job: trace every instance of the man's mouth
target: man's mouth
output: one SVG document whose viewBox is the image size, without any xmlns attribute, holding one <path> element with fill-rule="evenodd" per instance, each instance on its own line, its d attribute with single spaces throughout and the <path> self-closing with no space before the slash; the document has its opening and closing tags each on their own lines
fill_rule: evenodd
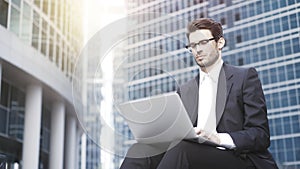
<svg viewBox="0 0 300 169">
<path fill-rule="evenodd" d="M 203 60 L 205 56 L 203 55 L 197 55 L 197 60 L 203 61 L 201 60 Z"/>
</svg>

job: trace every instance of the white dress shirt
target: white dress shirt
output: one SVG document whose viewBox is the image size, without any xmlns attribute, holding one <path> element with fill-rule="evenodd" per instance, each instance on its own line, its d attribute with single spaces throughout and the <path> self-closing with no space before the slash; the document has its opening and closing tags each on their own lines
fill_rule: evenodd
<svg viewBox="0 0 300 169">
<path fill-rule="evenodd" d="M 231 137 L 228 133 L 217 133 L 216 128 L 216 102 L 218 83 L 219 75 L 223 64 L 223 60 L 221 59 L 216 62 L 208 73 L 204 72 L 199 68 L 200 72 L 199 85 L 198 111 L 197 128 L 199 128 L 211 133 L 216 134 L 219 136 L 220 140 L 220 145 L 232 149 L 236 147 Z"/>
</svg>

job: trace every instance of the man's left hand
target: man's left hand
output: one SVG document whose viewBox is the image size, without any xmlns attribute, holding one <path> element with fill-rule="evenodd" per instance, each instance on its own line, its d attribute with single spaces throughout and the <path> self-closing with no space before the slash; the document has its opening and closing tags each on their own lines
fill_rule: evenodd
<svg viewBox="0 0 300 169">
<path fill-rule="evenodd" d="M 197 134 L 198 135 L 207 139 L 208 140 L 218 144 L 220 144 L 220 139 L 218 133 L 214 133 L 208 132 L 204 130 L 196 128 L 195 129 L 195 130 Z"/>
</svg>

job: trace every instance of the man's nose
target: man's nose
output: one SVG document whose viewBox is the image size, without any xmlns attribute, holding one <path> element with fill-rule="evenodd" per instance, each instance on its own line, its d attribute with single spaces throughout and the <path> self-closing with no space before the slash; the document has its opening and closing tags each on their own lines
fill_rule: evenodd
<svg viewBox="0 0 300 169">
<path fill-rule="evenodd" d="M 202 52 L 202 48 L 198 43 L 196 46 L 196 51 L 197 53 L 201 53 Z"/>
</svg>

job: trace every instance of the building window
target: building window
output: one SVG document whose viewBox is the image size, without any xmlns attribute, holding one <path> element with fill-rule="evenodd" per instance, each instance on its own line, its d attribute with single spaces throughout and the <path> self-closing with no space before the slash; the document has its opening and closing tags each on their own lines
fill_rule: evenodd
<svg viewBox="0 0 300 169">
<path fill-rule="evenodd" d="M 238 61 L 238 65 L 240 66 L 244 65 L 244 59 L 243 58 L 239 58 Z"/>
<path fill-rule="evenodd" d="M 41 128 L 40 143 L 40 145 L 41 149 L 47 152 L 48 150 L 49 152 L 50 144 L 50 120 L 49 122 L 51 112 L 49 108 L 45 106 L 47 104 L 43 103 L 42 106 Z"/>
<path fill-rule="evenodd" d="M 203 12 L 200 13 L 200 18 L 204 18 L 205 16 Z"/>
<path fill-rule="evenodd" d="M 236 41 L 237 43 L 241 43 L 242 41 L 241 35 L 237 35 L 236 37 Z"/>
<path fill-rule="evenodd" d="M 54 41 L 55 41 L 54 28 L 51 27 L 50 29 L 49 44 L 49 58 L 52 62 L 54 59 L 55 46 Z"/>
<path fill-rule="evenodd" d="M 38 14 L 36 14 L 38 13 L 34 11 L 33 16 L 35 17 L 33 17 L 34 19 L 32 25 L 32 42 L 31 40 L 32 45 L 34 48 L 39 49 L 39 43 L 40 39 L 39 34 L 39 25 L 40 19 Z"/>
<path fill-rule="evenodd" d="M 10 95 L 11 99 L 9 100 L 10 102 L 10 110 L 9 115 L 10 113 L 8 131 L 9 136 L 22 140 L 23 139 L 24 123 L 25 102 L 25 93 L 19 89 L 13 86 L 11 86 L 11 90 Z"/>
<path fill-rule="evenodd" d="M 51 21 L 54 21 L 55 19 L 55 10 L 56 6 L 55 1 L 51 1 L 50 4 L 50 17 Z"/>
<path fill-rule="evenodd" d="M 237 13 L 235 15 L 235 21 L 239 21 L 240 19 L 240 15 L 241 14 Z"/>
<path fill-rule="evenodd" d="M 8 10 L 8 3 L 4 0 L 0 0 L 0 25 L 5 26 L 3 27 L 7 28 L 7 24 Z"/>
<path fill-rule="evenodd" d="M 226 25 L 226 19 L 225 18 L 221 18 L 220 22 L 221 22 L 222 25 Z"/>
<path fill-rule="evenodd" d="M 22 20 L 21 25 L 22 23 L 21 35 L 20 37 L 25 43 L 30 44 L 31 44 L 31 40 L 32 24 L 31 16 L 32 14 L 32 10 L 28 3 L 24 2 L 23 1 L 22 18 L 23 16 Z"/>
<path fill-rule="evenodd" d="M 39 8 L 40 8 L 41 0 L 34 0 L 34 4 Z"/>
<path fill-rule="evenodd" d="M 46 21 L 44 20 L 42 20 L 42 30 L 41 39 L 42 37 L 41 42 L 41 53 L 42 53 L 46 56 L 47 56 L 48 44 L 48 33 L 47 35 L 48 31 L 48 25 Z"/>
<path fill-rule="evenodd" d="M 10 21 L 10 25 L 9 29 L 18 36 L 19 36 L 20 22 L 20 13 L 19 9 L 16 8 L 12 6 L 11 11 Z"/>
<path fill-rule="evenodd" d="M 57 4 L 56 5 L 57 8 L 56 15 L 57 13 L 56 18 L 56 25 L 59 27 L 57 28 L 61 28 L 61 10 L 62 6 Z"/>
<path fill-rule="evenodd" d="M 4 81 L 2 81 L 1 88 L 1 98 L 0 103 L 1 107 L 5 107 L 7 108 L 9 104 L 9 96 L 10 88 L 9 84 L 8 84 Z"/>
<path fill-rule="evenodd" d="M 204 0 L 194 0 L 194 4 L 204 3 L 203 2 Z"/>
<path fill-rule="evenodd" d="M 48 14 L 48 0 L 43 0 L 43 4 L 42 2 L 43 8 L 42 6 L 43 11 L 47 16 Z"/>
<path fill-rule="evenodd" d="M 61 46 L 60 42 L 60 38 L 58 34 L 57 33 L 56 41 L 57 39 L 56 44 L 56 53 L 55 62 L 58 68 L 60 65 L 60 56 L 61 48 L 60 44 Z"/>
</svg>

